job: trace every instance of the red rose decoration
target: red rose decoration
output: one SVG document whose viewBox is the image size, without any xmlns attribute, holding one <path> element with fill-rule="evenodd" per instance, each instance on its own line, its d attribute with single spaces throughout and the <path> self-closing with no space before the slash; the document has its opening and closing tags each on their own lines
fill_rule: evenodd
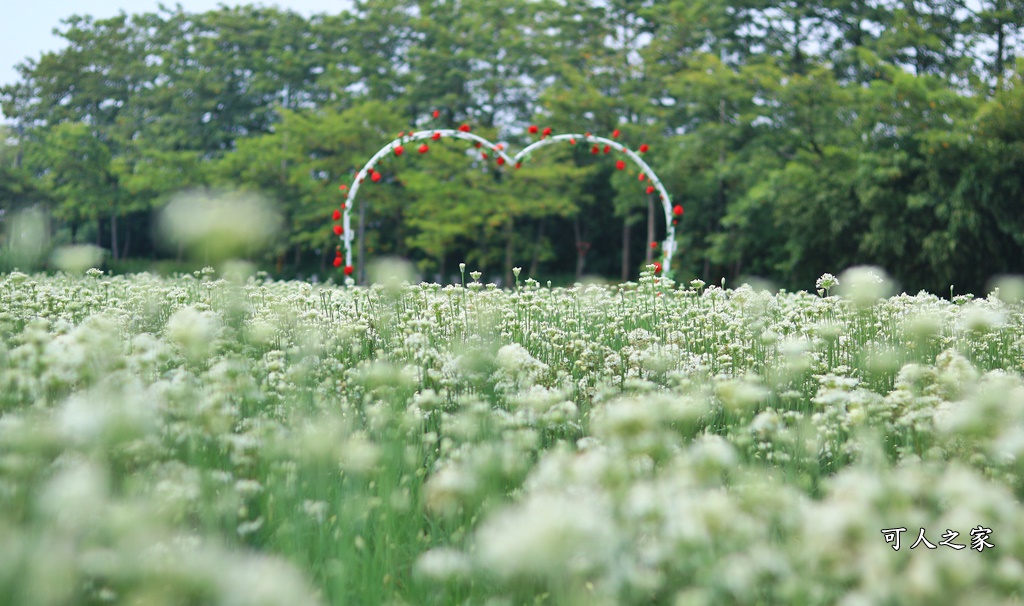
<svg viewBox="0 0 1024 606">
<path fill-rule="evenodd" d="M 459 128 L 458 130 L 462 132 L 470 132 L 470 126 L 467 124 L 462 124 Z"/>
<path fill-rule="evenodd" d="M 441 134 L 440 132 L 436 132 L 431 136 L 432 140 L 438 140 L 441 138 Z"/>
<path fill-rule="evenodd" d="M 351 276 L 354 270 L 354 268 L 350 265 L 346 265 L 348 266 L 345 266 L 343 271 L 346 276 Z"/>
<path fill-rule="evenodd" d="M 517 169 L 521 168 L 521 162 L 517 162 L 515 165 L 516 170 Z"/>
<path fill-rule="evenodd" d="M 618 138 L 620 134 L 620 130 L 619 129 L 615 129 L 612 134 L 613 139 L 614 138 Z"/>
<path fill-rule="evenodd" d="M 575 138 L 571 138 L 569 141 L 571 145 L 575 145 L 576 144 L 576 140 Z"/>
<path fill-rule="evenodd" d="M 649 146 L 646 144 L 642 144 L 639 148 L 639 152 L 641 153 L 645 153 L 649 150 Z"/>
<path fill-rule="evenodd" d="M 682 206 L 678 204 L 674 206 L 673 211 L 673 215 L 677 217 L 682 216 L 684 212 L 684 210 Z"/>
<path fill-rule="evenodd" d="M 655 193 L 654 192 L 656 188 L 653 185 L 649 185 L 646 189 L 646 193 L 649 194 Z"/>
<path fill-rule="evenodd" d="M 658 245 L 659 244 L 655 241 L 652 241 L 650 244 L 651 249 L 656 249 Z"/>
<path fill-rule="evenodd" d="M 434 110 L 433 113 L 433 118 L 437 119 L 438 118 L 440 117 L 440 111 L 438 110 Z"/>
<path fill-rule="evenodd" d="M 641 172 L 638 177 L 639 182 L 640 181 L 644 181 L 646 177 L 644 173 L 642 172 Z"/>
<path fill-rule="evenodd" d="M 661 264 L 658 262 L 653 262 L 654 268 L 654 272 L 655 274 L 659 274 L 661 272 L 662 268 Z"/>
<path fill-rule="evenodd" d="M 428 153 L 429 149 L 428 145 L 424 143 L 419 146 L 418 151 L 421 154 Z"/>
<path fill-rule="evenodd" d="M 341 257 L 336 257 L 333 261 L 333 266 L 337 268 L 341 266 L 343 262 Z"/>
<path fill-rule="evenodd" d="M 608 154 L 611 150 L 611 149 L 610 145 L 605 145 L 604 149 L 603 150 L 605 154 Z"/>
<path fill-rule="evenodd" d="M 528 132 L 531 134 L 536 134 L 538 131 L 538 127 L 535 125 L 530 125 L 528 128 Z"/>
<path fill-rule="evenodd" d="M 499 165 L 503 165 L 505 164 L 505 160 L 503 157 L 499 156 L 497 158 L 497 164 Z"/>
<path fill-rule="evenodd" d="M 616 168 L 619 170 L 624 170 L 626 166 L 626 163 L 622 160 L 618 160 L 616 163 Z"/>
<path fill-rule="evenodd" d="M 486 152 L 482 152 L 481 155 L 482 159 L 487 160 L 489 156 L 488 155 Z"/>
<path fill-rule="evenodd" d="M 332 219 L 336 221 L 340 219 L 341 218 L 341 214 L 340 210 L 334 210 L 333 214 L 332 215 Z"/>
<path fill-rule="evenodd" d="M 400 156 L 402 155 L 404 151 L 404 147 L 400 145 L 399 145 L 394 148 L 394 152 L 396 156 Z"/>
<path fill-rule="evenodd" d="M 334 225 L 333 227 L 333 231 L 335 235 L 340 236 L 343 234 L 343 227 L 340 225 Z"/>
<path fill-rule="evenodd" d="M 598 155 L 600 152 L 600 151 L 599 147 L 595 145 L 595 146 L 592 147 L 591 153 L 594 155 Z"/>
<path fill-rule="evenodd" d="M 551 135 L 552 131 L 553 130 L 549 127 L 545 127 L 542 132 L 542 136 L 546 137 Z"/>
<path fill-rule="evenodd" d="M 371 176 L 371 180 L 374 182 L 379 182 L 381 179 L 381 173 L 377 172 L 374 172 Z"/>
<path fill-rule="evenodd" d="M 338 189 L 342 191 L 347 190 L 347 185 L 345 184 L 341 184 Z"/>
</svg>

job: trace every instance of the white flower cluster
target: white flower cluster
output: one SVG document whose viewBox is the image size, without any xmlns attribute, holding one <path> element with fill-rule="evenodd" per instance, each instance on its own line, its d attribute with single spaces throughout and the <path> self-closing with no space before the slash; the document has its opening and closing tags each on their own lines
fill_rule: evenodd
<svg viewBox="0 0 1024 606">
<path fill-rule="evenodd" d="M 1010 602 L 1024 581 L 1024 305 L 1007 290 L 987 298 L 890 295 L 891 285 L 879 272 L 860 267 L 836 279 L 826 273 L 815 286 L 831 296 L 675 283 L 647 272 L 637 284 L 549 288 L 527 278 L 512 290 L 389 281 L 366 289 L 216 276 L 212 269 L 181 277 L 0 275 L 0 579 L 0 593 L 19 603 L 162 602 L 244 604 L 395 603 L 831 603 Z M 992 529 L 990 551 L 893 551 L 880 532 L 887 527 L 927 528 L 933 543 L 949 528 L 963 534 L 979 525 Z"/>
</svg>

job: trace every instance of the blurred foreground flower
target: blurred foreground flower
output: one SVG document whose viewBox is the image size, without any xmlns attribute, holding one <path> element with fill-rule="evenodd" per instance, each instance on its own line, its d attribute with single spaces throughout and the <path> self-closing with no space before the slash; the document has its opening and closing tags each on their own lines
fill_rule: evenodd
<svg viewBox="0 0 1024 606">
<path fill-rule="evenodd" d="M 272 241 L 281 224 L 280 216 L 267 200 L 255 194 L 238 192 L 216 193 L 194 191 L 176 195 L 163 211 L 157 222 L 157 236 L 168 246 L 177 248 L 181 246 L 192 256 L 208 262 L 216 262 L 235 257 L 245 257 L 266 248 Z"/>
<path fill-rule="evenodd" d="M 850 300 L 857 307 L 862 309 L 870 307 L 882 299 L 891 296 L 895 291 L 894 285 L 885 270 L 877 267 L 867 266 L 855 266 L 844 271 L 837 281 L 837 289 L 840 295 Z"/>
<path fill-rule="evenodd" d="M 60 270 L 72 274 L 81 274 L 92 268 L 97 268 L 102 264 L 105 250 L 92 244 L 83 245 L 65 246 L 56 249 L 50 257 L 50 264 Z"/>
<path fill-rule="evenodd" d="M 6 271 L 15 268 L 25 270 L 32 270 L 43 260 L 48 244 L 49 237 L 46 218 L 43 212 L 34 208 L 30 208 L 15 214 L 10 220 L 4 232 L 2 255 L 3 264 L 7 266 Z"/>
</svg>

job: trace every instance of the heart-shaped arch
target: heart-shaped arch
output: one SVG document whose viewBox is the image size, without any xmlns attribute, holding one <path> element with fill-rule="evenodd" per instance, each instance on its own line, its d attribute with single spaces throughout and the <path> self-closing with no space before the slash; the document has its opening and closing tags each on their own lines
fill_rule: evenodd
<svg viewBox="0 0 1024 606">
<path fill-rule="evenodd" d="M 666 227 L 666 237 L 662 243 L 663 257 L 662 267 L 667 276 L 670 272 L 672 257 L 675 251 L 675 225 L 676 213 L 681 214 L 681 208 L 673 207 L 669 194 L 651 167 L 636 153 L 614 140 L 591 134 L 570 134 L 546 135 L 512 156 L 506 153 L 503 145 L 494 143 L 469 131 L 467 126 L 457 129 L 432 129 L 403 134 L 383 147 L 370 158 L 356 175 L 348 189 L 342 213 L 335 213 L 335 219 L 341 219 L 343 223 L 335 228 L 345 248 L 345 273 L 350 275 L 353 265 L 352 243 L 355 235 L 351 227 L 351 214 L 358 191 L 365 178 L 374 175 L 374 166 L 384 157 L 393 153 L 400 155 L 405 152 L 403 144 L 425 140 L 438 140 L 445 137 L 471 141 L 492 152 L 500 165 L 511 165 L 518 169 L 523 159 L 528 158 L 533 151 L 546 146 L 563 142 L 575 144 L 579 141 L 606 146 L 623 154 L 641 169 L 643 178 L 649 179 L 650 185 L 658 195 L 663 207 Z M 335 264 L 340 266 L 340 256 Z"/>
</svg>

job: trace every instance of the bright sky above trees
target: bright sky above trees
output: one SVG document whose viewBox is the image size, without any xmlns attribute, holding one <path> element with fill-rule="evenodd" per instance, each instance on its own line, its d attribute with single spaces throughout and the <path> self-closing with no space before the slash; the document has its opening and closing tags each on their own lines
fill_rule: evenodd
<svg viewBox="0 0 1024 606">
<path fill-rule="evenodd" d="M 144 0 L 132 2 L 128 0 L 90 0 L 83 2 L 76 0 L 40 0 L 33 2 L 12 2 L 5 5 L 0 23 L 0 84 L 10 84 L 18 80 L 15 65 L 22 62 L 27 58 L 38 58 L 42 52 L 57 50 L 63 46 L 62 40 L 52 34 L 52 30 L 60 25 L 61 20 L 73 14 L 88 14 L 98 18 L 104 18 L 116 15 L 122 10 L 128 13 L 139 13 L 156 10 L 160 0 Z M 255 4 L 274 5 L 308 15 L 319 12 L 337 12 L 350 5 L 347 0 L 280 0 L 275 2 L 248 2 Z M 213 9 L 222 4 L 233 6 L 247 3 L 231 0 L 184 0 L 180 3 L 187 12 L 201 12 Z M 177 4 L 170 0 L 163 3 L 169 6 Z"/>
</svg>

